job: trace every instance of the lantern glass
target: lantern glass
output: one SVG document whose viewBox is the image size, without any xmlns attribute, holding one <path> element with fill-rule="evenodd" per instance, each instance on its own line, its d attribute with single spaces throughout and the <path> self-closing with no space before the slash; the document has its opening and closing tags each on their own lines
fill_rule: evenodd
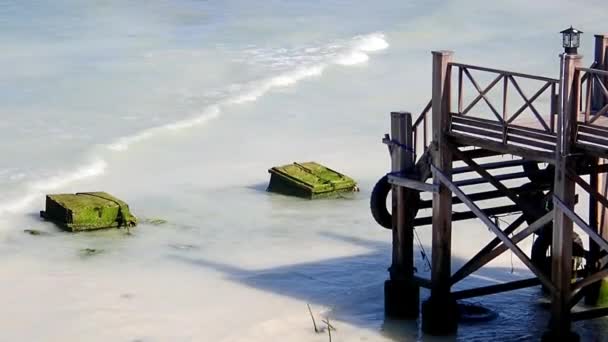
<svg viewBox="0 0 608 342">
<path fill-rule="evenodd" d="M 568 33 L 564 33 L 563 36 L 563 46 L 567 48 L 567 47 L 571 47 L 571 35 Z"/>
<path fill-rule="evenodd" d="M 578 48 L 580 44 L 580 38 L 579 34 L 575 34 L 577 33 L 573 34 L 572 33 L 571 42 L 571 47 Z"/>
</svg>

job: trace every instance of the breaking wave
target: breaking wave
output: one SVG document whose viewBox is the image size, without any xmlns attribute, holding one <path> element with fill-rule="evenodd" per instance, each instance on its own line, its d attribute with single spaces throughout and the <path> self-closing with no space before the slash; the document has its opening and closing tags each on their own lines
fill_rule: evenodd
<svg viewBox="0 0 608 342">
<path fill-rule="evenodd" d="M 230 87 L 237 90 L 224 99 L 203 109 L 201 113 L 185 119 L 155 127 L 148 128 L 130 136 L 120 138 L 105 147 L 111 151 L 119 152 L 128 150 L 131 145 L 135 144 L 162 134 L 183 130 L 202 125 L 220 117 L 224 107 L 256 101 L 262 96 L 275 89 L 292 86 L 303 80 L 321 76 L 326 69 L 334 65 L 341 66 L 350 66 L 364 64 L 370 59 L 369 53 L 386 49 L 389 45 L 382 33 L 375 33 L 367 35 L 358 36 L 345 43 L 328 45 L 321 47 L 307 47 L 302 50 L 291 54 L 283 49 L 277 50 L 279 54 L 287 52 L 287 56 L 274 56 L 275 61 L 280 58 L 282 65 L 288 65 L 291 69 L 281 71 L 278 75 L 240 85 Z M 25 195 L 14 200 L 0 203 L 0 214 L 21 212 L 47 192 L 60 189 L 73 182 L 101 175 L 105 172 L 107 165 L 105 160 L 98 158 L 74 172 L 59 174 L 40 181 L 25 183 Z"/>
</svg>

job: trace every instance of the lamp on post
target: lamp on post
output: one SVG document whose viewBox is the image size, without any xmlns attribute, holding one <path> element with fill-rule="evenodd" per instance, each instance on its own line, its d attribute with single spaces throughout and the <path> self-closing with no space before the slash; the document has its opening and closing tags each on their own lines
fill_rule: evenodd
<svg viewBox="0 0 608 342">
<path fill-rule="evenodd" d="M 580 45 L 580 36 L 583 32 L 574 28 L 571 26 L 569 28 L 560 32 L 562 34 L 564 50 L 566 54 L 577 54 L 577 49 Z"/>
</svg>

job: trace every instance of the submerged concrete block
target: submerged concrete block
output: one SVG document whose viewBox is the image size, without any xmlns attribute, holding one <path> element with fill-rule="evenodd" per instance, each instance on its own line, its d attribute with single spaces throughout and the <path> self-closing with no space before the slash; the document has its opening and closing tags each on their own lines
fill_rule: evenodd
<svg viewBox="0 0 608 342">
<path fill-rule="evenodd" d="M 131 227 L 137 225 L 137 219 L 131 213 L 128 205 L 119 199 L 105 192 L 86 192 L 88 193 L 66 194 L 50 194 L 46 196 L 46 206 L 45 211 L 40 212 L 41 216 L 46 219 L 54 222 L 64 229 L 70 231 L 80 231 L 101 229 L 108 228 Z"/>
<path fill-rule="evenodd" d="M 268 170 L 271 175 L 268 191 L 294 196 L 312 199 L 318 198 L 331 197 L 341 193 L 357 191 L 358 190 L 356 182 L 347 176 L 315 162 L 307 162 L 303 163 L 296 163 L 274 167 Z"/>
</svg>

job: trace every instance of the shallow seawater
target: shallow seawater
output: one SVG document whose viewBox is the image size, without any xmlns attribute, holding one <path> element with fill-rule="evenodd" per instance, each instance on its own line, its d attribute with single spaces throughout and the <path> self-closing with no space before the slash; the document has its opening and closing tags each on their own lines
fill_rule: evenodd
<svg viewBox="0 0 608 342">
<path fill-rule="evenodd" d="M 386 320 L 383 313 L 383 285 L 390 262 L 390 233 L 376 224 L 368 211 L 372 185 L 390 168 L 387 150 L 379 141 L 388 130 L 390 110 L 420 111 L 430 98 L 431 49 L 454 49 L 456 60 L 556 77 L 558 68 L 559 30 L 571 23 L 572 3 L 560 2 L 493 4 L 480 1 L 389 1 L 290 1 L 112 1 L 89 3 L 63 0 L 50 3 L 42 1 L 0 1 L 0 66 L 0 130 L 0 232 L 0 341 L 328 341 L 326 333 L 314 333 L 307 303 L 318 323 L 329 316 L 333 341 L 522 341 L 539 339 L 549 318 L 542 292 L 536 288 L 472 300 L 500 313 L 493 322 L 461 324 L 456 337 L 434 338 L 421 334 L 418 323 Z M 47 192 L 107 191 L 127 201 L 140 219 L 166 219 L 164 224 L 143 223 L 128 234 L 121 230 L 68 234 L 37 218 Z M 310 201 L 267 193 L 268 167 L 312 159 L 358 179 L 361 191 L 341 199 Z M 464 288 L 531 276 L 508 252 L 457 287 Z M 479 223 L 465 222 L 454 227 L 454 269 L 492 238 Z M 605 3 L 589 1 L 587 6 L 577 6 L 584 32 L 604 32 Z M 607 340 L 605 319 L 574 324 L 585 341 Z M 430 254 L 430 229 L 417 229 L 426 252 Z M 592 56 L 592 34 L 584 35 L 583 54 Z M 417 270 L 428 277 L 429 271 L 417 248 Z M 36 229 L 49 234 L 27 235 L 23 229 Z M 521 245 L 528 252 L 530 240 Z"/>
</svg>

